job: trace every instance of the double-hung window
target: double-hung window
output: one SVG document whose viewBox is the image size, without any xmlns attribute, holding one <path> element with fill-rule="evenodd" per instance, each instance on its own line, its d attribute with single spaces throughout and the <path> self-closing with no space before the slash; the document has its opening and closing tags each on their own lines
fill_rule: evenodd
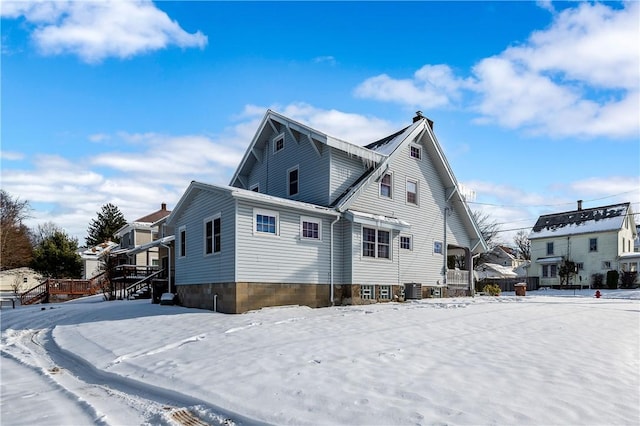
<svg viewBox="0 0 640 426">
<path fill-rule="evenodd" d="M 321 225 L 322 223 L 320 219 L 308 217 L 301 217 L 301 238 L 305 240 L 321 240 L 322 227 Z"/>
<path fill-rule="evenodd" d="M 415 180 L 407 179 L 406 184 L 406 199 L 407 203 L 417 205 L 418 203 L 418 182 Z"/>
<path fill-rule="evenodd" d="M 271 235 L 278 235 L 278 214 L 277 212 L 262 210 L 254 210 L 254 233 L 258 234 Z"/>
<path fill-rule="evenodd" d="M 547 245 L 547 251 L 546 249 L 547 255 L 553 255 L 554 253 L 554 243 L 552 242 L 548 242 Z"/>
<path fill-rule="evenodd" d="M 592 252 L 597 252 L 598 250 L 597 238 L 590 238 L 589 241 L 589 251 Z"/>
<path fill-rule="evenodd" d="M 555 264 L 551 264 L 549 265 L 543 265 L 543 274 L 542 274 L 544 278 L 556 278 L 557 276 L 557 265 Z"/>
<path fill-rule="evenodd" d="M 284 134 L 279 134 L 273 141 L 273 152 L 275 153 L 280 151 L 284 149 Z"/>
<path fill-rule="evenodd" d="M 388 198 L 392 198 L 392 175 L 388 173 L 384 175 L 380 181 L 380 196 L 383 197 Z"/>
<path fill-rule="evenodd" d="M 410 145 L 410 156 L 416 159 L 421 159 L 421 147 L 416 145 Z"/>
<path fill-rule="evenodd" d="M 411 236 L 400 236 L 400 248 L 403 249 L 411 250 L 412 249 L 411 244 Z"/>
<path fill-rule="evenodd" d="M 204 228 L 205 241 L 204 242 L 204 249 L 205 255 L 221 252 L 221 222 L 220 215 L 219 215 L 205 219 Z"/>
<path fill-rule="evenodd" d="M 363 227 L 362 232 L 363 249 L 362 254 L 364 257 L 383 258 L 390 259 L 390 231 L 378 230 L 371 228 Z"/>
</svg>

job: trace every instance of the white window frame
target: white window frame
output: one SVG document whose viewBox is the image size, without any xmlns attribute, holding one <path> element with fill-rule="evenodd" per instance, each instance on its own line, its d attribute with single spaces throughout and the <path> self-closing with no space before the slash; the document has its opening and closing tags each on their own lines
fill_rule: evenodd
<svg viewBox="0 0 640 426">
<path fill-rule="evenodd" d="M 280 133 L 280 134 L 273 138 L 273 152 L 274 154 L 284 150 L 285 146 L 285 137 L 284 133 Z M 277 147 L 279 141 L 282 141 L 282 147 L 278 149 Z"/>
<path fill-rule="evenodd" d="M 279 236 L 280 227 L 279 226 L 279 212 L 275 211 L 259 209 L 253 209 L 253 235 L 270 236 Z M 260 231 L 257 230 L 257 224 L 258 226 L 257 217 L 259 215 L 264 216 L 275 217 L 275 233 Z"/>
<path fill-rule="evenodd" d="M 421 160 L 422 158 L 422 148 L 420 145 L 414 144 L 410 144 L 409 147 L 409 151 L 410 157 L 415 159 L 417 160 Z M 414 153 L 414 149 L 417 150 L 418 154 L 418 156 L 414 156 L 413 153 Z"/>
<path fill-rule="evenodd" d="M 555 250 L 555 246 L 554 242 L 547 242 L 546 245 L 546 255 L 553 255 Z"/>
<path fill-rule="evenodd" d="M 392 296 L 391 285 L 379 285 L 378 288 L 378 298 L 381 300 L 391 300 Z"/>
<path fill-rule="evenodd" d="M 433 246 L 433 254 L 443 255 L 443 245 L 442 241 L 434 241 Z"/>
<path fill-rule="evenodd" d="M 183 258 L 187 256 L 186 243 L 186 225 L 184 225 L 179 227 L 179 233 L 178 231 L 179 238 L 178 253 L 180 258 Z"/>
<path fill-rule="evenodd" d="M 221 243 L 220 246 L 220 250 L 216 251 L 216 246 L 215 241 L 216 237 L 215 228 L 215 219 L 221 220 L 221 212 L 216 214 L 203 219 L 203 253 L 205 257 L 215 255 L 221 253 Z M 211 237 L 211 252 L 207 252 L 207 223 L 211 223 L 211 228 L 212 232 Z M 221 228 L 220 231 L 221 234 Z"/>
<path fill-rule="evenodd" d="M 399 239 L 401 240 L 399 242 L 401 250 L 402 249 L 412 251 L 413 249 L 413 240 L 412 235 L 400 235 Z M 403 244 L 403 239 L 407 239 L 408 241 L 408 247 L 404 247 Z"/>
<path fill-rule="evenodd" d="M 405 203 L 409 205 L 413 205 L 418 206 L 419 204 L 419 195 L 420 191 L 419 186 L 419 181 L 416 179 L 411 178 L 407 178 L 406 180 L 405 189 Z M 409 200 L 409 183 L 411 183 L 415 184 L 416 191 L 415 192 L 415 203 L 410 201 Z"/>
<path fill-rule="evenodd" d="M 364 300 L 375 300 L 375 286 L 373 285 L 361 285 L 360 288 L 360 298 Z"/>
<path fill-rule="evenodd" d="M 392 248 L 392 240 L 393 236 L 391 230 L 371 227 L 365 226 L 361 226 L 361 257 L 365 259 L 380 259 L 391 260 L 393 259 Z M 369 244 L 374 243 L 374 251 L 373 249 L 374 256 L 365 255 L 364 244 L 365 243 L 364 238 L 365 229 L 374 230 L 375 240 L 372 242 L 368 242 Z M 380 257 L 380 246 L 388 246 L 388 257 Z M 388 243 L 380 243 L 380 232 L 386 232 L 388 235 Z"/>
<path fill-rule="evenodd" d="M 301 216 L 300 219 L 300 239 L 307 241 L 322 241 L 322 219 L 316 218 L 315 217 Z M 308 237 L 304 236 L 304 222 L 309 223 L 313 223 L 318 225 L 318 238 Z"/>
<path fill-rule="evenodd" d="M 383 175 L 379 182 L 379 190 L 378 194 L 380 198 L 387 199 L 393 199 L 393 173 L 389 172 Z M 389 195 L 383 195 L 382 192 L 383 185 L 383 181 L 386 176 L 389 176 Z"/>
<path fill-rule="evenodd" d="M 589 252 L 591 253 L 598 252 L 598 238 L 589 238 Z M 594 243 L 594 247 L 592 249 L 592 242 Z"/>
<path fill-rule="evenodd" d="M 611 270 L 611 261 L 602 261 L 602 269 L 607 270 Z"/>
<path fill-rule="evenodd" d="M 296 196 L 300 194 L 300 174 L 299 165 L 297 165 L 287 170 L 287 192 L 288 196 Z M 291 173 L 296 170 L 297 174 L 296 188 L 297 192 L 295 193 L 291 193 Z"/>
</svg>

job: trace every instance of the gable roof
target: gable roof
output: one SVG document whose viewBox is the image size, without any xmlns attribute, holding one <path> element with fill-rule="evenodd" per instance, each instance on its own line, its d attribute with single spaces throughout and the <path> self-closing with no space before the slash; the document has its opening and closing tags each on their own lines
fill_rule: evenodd
<svg viewBox="0 0 640 426">
<path fill-rule="evenodd" d="M 169 215 L 172 211 L 167 210 L 167 207 L 165 203 L 161 203 L 161 209 L 149 214 L 142 217 L 133 222 L 140 223 L 153 223 Z"/>
<path fill-rule="evenodd" d="M 459 201 L 455 204 L 459 207 L 460 216 L 467 229 L 471 233 L 474 244 L 471 251 L 486 251 L 488 247 L 478 227 L 464 198 L 460 192 L 458 183 L 433 131 L 433 122 L 420 114 L 414 118 L 413 124 L 393 134 L 364 147 L 385 156 L 382 160 L 367 171 L 347 193 L 340 196 L 339 200 L 335 204 L 336 209 L 342 212 L 346 211 L 369 186 L 376 183 L 383 174 L 388 170 L 389 166 L 396 156 L 398 156 L 404 146 L 417 141 L 422 141 L 445 188 L 446 194 L 446 201 Z"/>
<path fill-rule="evenodd" d="M 598 232 L 616 231 L 622 228 L 625 218 L 630 212 L 630 202 L 586 209 L 581 209 L 544 215 L 539 217 L 530 234 L 528 239 L 532 239 Z"/>
<path fill-rule="evenodd" d="M 310 143 L 319 155 L 325 145 L 348 153 L 353 156 L 359 157 L 369 164 L 374 164 L 383 160 L 384 155 L 375 151 L 331 136 L 291 119 L 269 109 L 265 114 L 252 140 L 230 182 L 230 186 L 239 187 L 247 189 L 249 183 L 244 181 L 243 176 L 248 174 L 256 162 L 261 162 L 264 149 L 268 148 L 272 133 L 286 133 L 299 144 L 304 143 Z"/>
</svg>

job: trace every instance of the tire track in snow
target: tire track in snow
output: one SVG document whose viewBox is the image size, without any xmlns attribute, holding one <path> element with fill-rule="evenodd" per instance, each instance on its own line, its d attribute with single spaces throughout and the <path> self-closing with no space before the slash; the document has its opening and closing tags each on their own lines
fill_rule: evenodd
<svg viewBox="0 0 640 426">
<path fill-rule="evenodd" d="M 68 396 L 69 400 L 74 401 L 89 415 L 95 419 L 94 424 L 102 425 L 130 423 L 134 417 L 139 424 L 192 425 L 250 425 L 265 424 L 218 407 L 207 402 L 163 388 L 144 383 L 112 373 L 99 370 L 82 358 L 58 346 L 52 336 L 52 328 L 41 330 L 32 330 L 11 336 L 11 343 L 2 347 L 3 356 L 8 356 L 48 377 L 51 382 Z M 12 345 L 16 347 L 18 354 L 12 354 L 9 350 Z M 194 410 L 199 416 L 193 415 Z"/>
</svg>

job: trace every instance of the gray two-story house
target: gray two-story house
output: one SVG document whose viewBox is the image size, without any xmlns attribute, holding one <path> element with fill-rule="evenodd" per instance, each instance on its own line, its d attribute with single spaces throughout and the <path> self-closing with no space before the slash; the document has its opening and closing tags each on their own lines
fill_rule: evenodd
<svg viewBox="0 0 640 426">
<path fill-rule="evenodd" d="M 486 245 L 462 195 L 452 171 L 434 134 L 432 122 L 418 113 L 411 125 L 383 139 L 363 147 L 332 137 L 272 111 L 267 111 L 228 187 L 192 181 L 166 222 L 175 230 L 175 283 L 181 305 L 237 313 L 268 306 L 298 304 L 318 307 L 336 304 L 391 300 L 402 296 L 407 283 L 414 293 L 417 285 L 421 294 L 468 294 L 473 291 L 473 256 L 487 249 Z M 464 259 L 462 270 L 447 269 L 447 257 L 454 255 Z"/>
</svg>

